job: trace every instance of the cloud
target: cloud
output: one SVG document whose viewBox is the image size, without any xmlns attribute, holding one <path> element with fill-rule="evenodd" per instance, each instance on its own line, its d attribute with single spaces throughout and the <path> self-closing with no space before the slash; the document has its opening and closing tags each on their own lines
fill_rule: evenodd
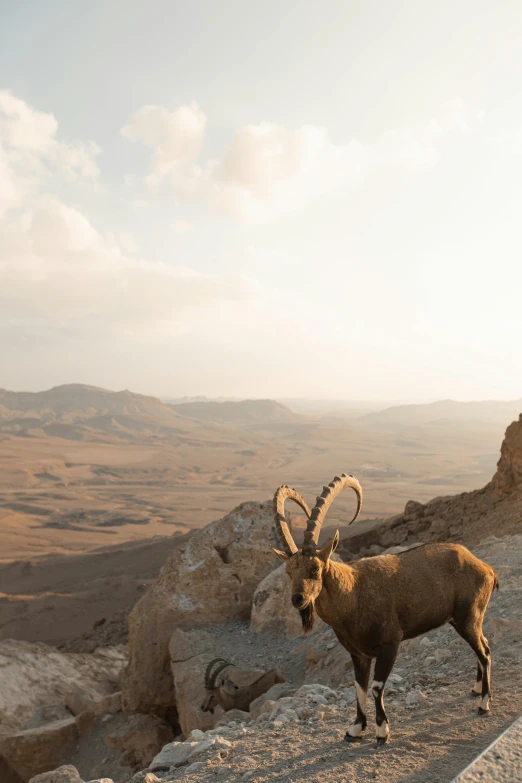
<svg viewBox="0 0 522 783">
<path fill-rule="evenodd" d="M 182 107 L 171 113 L 165 107 L 150 105 L 142 106 L 130 119 L 128 123 L 121 131 L 123 136 L 133 141 L 140 141 L 154 149 L 151 165 L 152 171 L 147 180 L 148 187 L 155 187 L 169 174 L 178 168 L 191 162 L 199 155 L 203 141 L 206 122 L 206 117 L 195 102 Z"/>
<path fill-rule="evenodd" d="M 196 163 L 202 148 L 206 119 L 195 102 L 172 113 L 160 106 L 144 106 L 131 119 L 121 133 L 129 138 L 143 142 L 154 149 L 150 175 L 145 179 L 148 187 L 156 187 L 167 178 L 175 198 L 204 204 L 214 212 L 247 222 L 262 223 L 301 208 L 335 188 L 355 188 L 370 171 L 380 166 L 399 166 L 412 169 L 428 169 L 437 164 L 444 145 L 471 132 L 481 120 L 480 114 L 472 111 L 460 98 L 443 105 L 424 127 L 393 130 L 386 132 L 374 142 L 365 144 L 355 139 L 339 144 L 333 142 L 325 128 L 310 125 L 295 129 L 268 122 L 240 127 L 233 134 L 228 148 L 221 159 Z"/>
<path fill-rule="evenodd" d="M 57 174 L 68 179 L 85 178 L 95 181 L 99 174 L 96 158 L 100 150 L 94 142 L 72 144 L 57 140 L 58 123 L 53 115 L 33 109 L 26 102 L 3 89 L 0 93 L 0 215 L 17 208 L 38 191 L 39 187 Z"/>
<path fill-rule="evenodd" d="M 84 215 L 54 198 L 44 197 L 37 208 L 4 223 L 0 239 L 0 326 L 5 327 L 11 325 L 60 329 L 82 329 L 86 332 L 100 328 L 106 333 L 111 331 L 123 334 L 152 331 L 159 328 L 167 335 L 181 329 L 198 308 L 210 308 L 217 302 L 243 301 L 253 296 L 253 287 L 246 279 L 199 274 L 185 267 L 129 258 L 113 236 L 105 237 L 99 234 Z M 129 246 L 129 236 L 125 235 L 123 245 Z"/>
<path fill-rule="evenodd" d="M 173 220 L 170 224 L 174 232 L 178 234 L 182 234 L 190 232 L 193 228 L 193 224 L 190 222 L 182 220 Z"/>
</svg>

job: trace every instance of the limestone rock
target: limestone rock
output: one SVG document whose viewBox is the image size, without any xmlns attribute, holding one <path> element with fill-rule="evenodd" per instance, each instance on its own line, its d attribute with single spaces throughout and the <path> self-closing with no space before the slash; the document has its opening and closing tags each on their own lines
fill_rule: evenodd
<svg viewBox="0 0 522 783">
<path fill-rule="evenodd" d="M 235 723 L 244 722 L 250 720 L 250 713 L 239 709 L 233 709 L 224 713 L 218 722 L 218 726 L 225 726 L 232 722 L 237 722 Z"/>
<path fill-rule="evenodd" d="M 129 617 L 130 662 L 122 679 L 122 705 L 127 712 L 151 712 L 174 705 L 174 690 L 168 652 L 169 640 L 175 628 L 203 626 L 229 619 L 249 617 L 252 596 L 258 584 L 273 569 L 274 557 L 269 545 L 273 539 L 273 518 L 271 501 L 264 503 L 244 503 L 222 519 L 194 533 L 184 550 L 174 553 L 164 565 L 157 581 L 136 605 Z"/>
<path fill-rule="evenodd" d="M 149 715 L 135 715 L 116 731 L 106 737 L 106 743 L 109 748 L 115 749 L 125 754 L 125 766 L 131 766 L 146 767 L 154 756 L 159 752 L 164 745 L 173 739 L 173 732 L 170 725 L 157 717 Z"/>
<path fill-rule="evenodd" d="M 414 518 L 418 518 L 423 517 L 425 512 L 425 508 L 424 504 L 414 500 L 410 500 L 405 504 L 404 515 L 405 521 L 409 521 L 409 519 Z"/>
<path fill-rule="evenodd" d="M 157 771 L 166 771 L 173 767 L 181 766 L 188 758 L 191 752 L 198 746 L 199 742 L 196 741 L 192 742 L 173 742 L 163 747 L 161 751 L 157 754 L 149 765 L 149 768 L 152 772 Z"/>
<path fill-rule="evenodd" d="M 265 693 L 260 696 L 251 703 L 249 712 L 251 719 L 256 719 L 261 713 L 264 703 L 269 700 L 274 701 L 274 702 L 283 697 L 290 696 L 295 692 L 296 688 L 289 683 L 277 683 Z"/>
<path fill-rule="evenodd" d="M 209 662 L 218 655 L 213 637 L 205 631 L 196 629 L 188 632 L 178 628 L 172 635 L 169 646 L 172 673 L 175 685 L 176 703 L 178 718 L 183 735 L 186 736 L 194 729 L 206 730 L 215 727 L 223 712 L 219 706 L 211 713 L 202 711 L 201 707 L 206 697 L 206 691 L 204 685 L 204 675 L 205 669 Z"/>
<path fill-rule="evenodd" d="M 520 485 L 522 484 L 522 413 L 518 420 L 509 425 L 506 431 L 503 443 L 502 442 L 500 459 L 497 465 L 497 470 L 493 478 L 493 485 L 498 494 L 502 496 L 509 494 Z"/>
<path fill-rule="evenodd" d="M 430 534 L 434 535 L 438 537 L 445 537 L 448 535 L 450 526 L 448 522 L 441 518 L 435 517 L 431 522 L 429 530 Z"/>
<path fill-rule="evenodd" d="M 35 777 L 31 778 L 30 783 L 83 783 L 83 782 L 75 766 L 69 765 L 64 765 L 54 770 L 36 775 Z"/>
<path fill-rule="evenodd" d="M 221 736 L 209 737 L 201 741 L 187 742 L 174 742 L 165 746 L 158 755 L 154 758 L 149 767 L 152 772 L 169 770 L 173 767 L 178 767 L 193 759 L 195 760 L 200 756 L 209 752 L 214 756 L 227 752 L 232 748 L 232 744 Z"/>
<path fill-rule="evenodd" d="M 0 753 L 9 765 L 24 781 L 28 781 L 33 776 L 52 769 L 56 767 L 68 745 L 77 739 L 78 734 L 75 718 L 71 718 L 47 724 L 42 727 L 19 731 L 15 733 L 0 737 Z"/>
<path fill-rule="evenodd" d="M 50 705 L 65 705 L 69 694 L 75 688 L 96 698 L 100 698 L 116 690 L 121 671 L 126 661 L 126 651 L 124 647 L 101 649 L 92 654 L 62 653 L 44 644 L 10 640 L 0 641 L 0 669 L 2 673 L 2 681 L 0 689 L 0 721 L 19 729 L 24 727 L 38 708 Z"/>
<path fill-rule="evenodd" d="M 303 635 L 301 619 L 298 611 L 291 604 L 291 581 L 286 572 L 285 564 L 283 563 L 266 576 L 259 584 L 253 596 L 251 616 L 251 630 L 257 632 L 268 630 L 283 630 L 287 637 Z M 316 615 L 314 630 L 321 630 L 327 627 L 325 623 Z M 343 562 L 335 552 L 331 559 L 337 562 Z"/>
</svg>

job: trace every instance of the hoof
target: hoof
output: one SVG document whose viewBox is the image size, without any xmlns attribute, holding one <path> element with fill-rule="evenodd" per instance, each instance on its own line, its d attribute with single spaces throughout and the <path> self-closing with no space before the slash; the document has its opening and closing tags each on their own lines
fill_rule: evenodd
<svg viewBox="0 0 522 783">
<path fill-rule="evenodd" d="M 376 742 L 377 746 L 385 745 L 388 741 L 388 735 L 384 737 L 378 737 L 376 738 Z"/>
<path fill-rule="evenodd" d="M 362 737 L 363 736 L 353 737 L 346 732 L 346 733 L 344 737 L 344 741 L 348 743 L 356 743 L 361 741 Z"/>
<path fill-rule="evenodd" d="M 479 707 L 478 710 L 478 715 L 485 715 L 489 714 L 490 710 L 485 710 L 481 707 Z"/>
<path fill-rule="evenodd" d="M 470 692 L 471 696 L 474 698 L 482 697 L 480 696 L 483 694 L 476 692 L 476 691 L 472 689 Z"/>
</svg>

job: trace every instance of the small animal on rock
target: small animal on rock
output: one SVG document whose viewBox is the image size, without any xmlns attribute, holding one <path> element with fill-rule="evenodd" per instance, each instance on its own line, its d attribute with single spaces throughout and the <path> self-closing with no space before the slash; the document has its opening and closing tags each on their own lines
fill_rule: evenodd
<svg viewBox="0 0 522 783">
<path fill-rule="evenodd" d="M 392 670 L 402 640 L 414 638 L 449 622 L 471 647 L 478 659 L 476 680 L 472 693 L 480 698 L 479 715 L 489 712 L 491 697 L 490 682 L 491 652 L 482 630 L 484 615 L 493 590 L 500 586 L 494 569 L 476 557 L 462 545 L 451 543 L 424 544 L 398 554 L 386 554 L 361 559 L 348 564 L 332 561 L 331 556 L 339 543 L 339 532 L 322 548 L 318 547 L 320 529 L 332 501 L 345 488 L 352 488 L 357 496 L 357 510 L 351 522 L 356 520 L 362 505 L 362 490 L 357 478 L 342 473 L 324 488 L 311 512 L 299 493 L 284 484 L 274 495 L 274 515 L 277 534 L 283 550 L 273 550 L 286 564 L 286 570 L 292 581 L 292 604 L 300 613 L 305 632 L 312 630 L 315 612 L 332 628 L 339 641 L 350 654 L 353 662 L 358 712 L 345 737 L 348 742 L 359 739 L 367 724 L 367 696 L 372 658 L 376 659 L 371 691 L 375 701 L 377 743 L 382 744 L 389 739 L 389 723 L 384 706 L 384 686 Z M 284 515 L 285 500 L 293 500 L 303 509 L 308 519 L 302 550 L 296 546 Z"/>
<path fill-rule="evenodd" d="M 249 711 L 250 703 L 266 692 L 275 684 L 285 682 L 285 676 L 278 670 L 270 670 L 259 676 L 247 685 L 239 686 L 233 682 L 233 677 L 223 677 L 224 670 L 234 666 L 222 658 L 216 658 L 209 663 L 205 672 L 204 682 L 207 693 L 205 700 L 201 708 L 203 712 L 213 712 L 219 704 L 225 712 L 234 709 Z"/>
</svg>

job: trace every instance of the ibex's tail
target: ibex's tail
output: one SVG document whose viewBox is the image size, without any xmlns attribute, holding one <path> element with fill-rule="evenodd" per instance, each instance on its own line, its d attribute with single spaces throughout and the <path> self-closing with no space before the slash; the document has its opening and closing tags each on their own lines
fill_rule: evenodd
<svg viewBox="0 0 522 783">
<path fill-rule="evenodd" d="M 497 591 L 500 589 L 500 585 L 498 577 L 498 576 L 495 571 L 494 574 L 494 580 L 495 578 L 494 585 L 494 589 L 498 590 Z"/>
</svg>

